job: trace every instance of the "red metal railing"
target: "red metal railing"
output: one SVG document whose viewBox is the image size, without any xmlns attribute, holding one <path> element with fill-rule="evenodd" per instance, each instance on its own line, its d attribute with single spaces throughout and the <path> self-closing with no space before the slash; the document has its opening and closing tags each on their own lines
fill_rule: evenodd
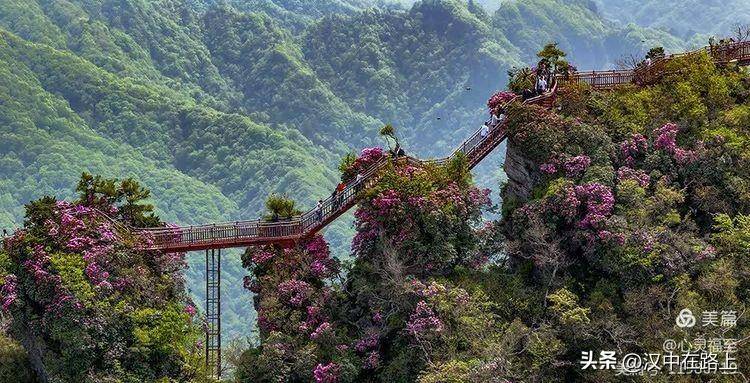
<svg viewBox="0 0 750 383">
<path fill-rule="evenodd" d="M 750 63 L 750 41 L 743 41 L 710 46 L 702 48 L 697 50 L 674 54 L 655 60 L 648 66 L 642 65 L 635 69 L 631 70 L 591 71 L 578 72 L 565 76 L 558 76 L 558 80 L 563 86 L 571 84 L 587 84 L 596 89 L 609 89 L 626 84 L 648 85 L 654 83 L 666 73 L 666 64 L 672 59 L 689 55 L 707 52 L 716 64 L 726 64 L 732 62 L 737 62 L 744 65 Z"/>
</svg>

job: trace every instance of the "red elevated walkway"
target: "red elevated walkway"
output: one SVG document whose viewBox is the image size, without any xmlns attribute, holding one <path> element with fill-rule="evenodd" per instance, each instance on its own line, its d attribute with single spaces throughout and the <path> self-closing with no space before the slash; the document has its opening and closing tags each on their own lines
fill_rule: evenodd
<svg viewBox="0 0 750 383">
<path fill-rule="evenodd" d="M 133 233 L 142 237 L 145 249 L 175 252 L 250 246 L 268 244 L 291 244 L 302 238 L 307 237 L 319 231 L 355 205 L 361 190 L 370 188 L 378 182 L 382 168 L 388 164 L 387 159 L 372 166 L 363 176 L 359 182 L 350 182 L 343 191 L 324 200 L 321 208 L 315 208 L 297 217 L 287 220 L 272 222 L 262 220 L 240 221 L 208 224 L 196 226 L 131 229 Z M 505 139 L 505 120 L 489 131 L 486 137 L 482 137 L 478 130 L 458 147 L 449 157 L 424 161 L 408 157 L 408 161 L 416 163 L 444 163 L 460 153 L 465 155 L 471 169 L 475 166 Z M 556 85 L 549 93 L 526 100 L 525 103 L 549 106 L 553 104 L 556 93 Z"/>
</svg>

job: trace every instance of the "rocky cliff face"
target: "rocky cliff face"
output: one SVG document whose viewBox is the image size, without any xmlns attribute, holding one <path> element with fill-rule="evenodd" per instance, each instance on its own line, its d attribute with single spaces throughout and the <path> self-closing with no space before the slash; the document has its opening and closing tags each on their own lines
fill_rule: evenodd
<svg viewBox="0 0 750 383">
<path fill-rule="evenodd" d="M 531 196 L 532 189 L 539 183 L 541 176 L 539 169 L 539 165 L 524 156 L 524 155 L 513 142 L 509 139 L 507 145 L 504 167 L 505 172 L 508 178 L 507 184 L 503 191 L 503 201 L 527 201 Z"/>
</svg>

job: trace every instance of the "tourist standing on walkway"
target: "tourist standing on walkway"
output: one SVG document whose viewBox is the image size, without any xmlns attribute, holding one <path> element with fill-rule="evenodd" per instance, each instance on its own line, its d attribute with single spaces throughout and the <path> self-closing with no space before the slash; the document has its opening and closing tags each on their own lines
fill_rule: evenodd
<svg viewBox="0 0 750 383">
<path fill-rule="evenodd" d="M 489 128 L 487 123 L 484 123 L 480 129 L 480 135 L 482 139 L 486 138 L 489 133 Z"/>
<path fill-rule="evenodd" d="M 322 215 L 323 201 L 321 200 L 319 200 L 317 204 L 316 211 L 317 221 L 322 221 Z"/>
<path fill-rule="evenodd" d="M 342 182 L 341 182 L 337 185 L 335 193 L 338 195 L 337 205 L 341 205 L 343 201 L 343 191 L 345 190 L 346 186 L 346 184 Z"/>
<path fill-rule="evenodd" d="M 363 178 L 364 178 L 362 174 L 360 173 L 358 173 L 355 180 L 355 187 L 356 191 L 358 191 L 362 189 Z"/>
<path fill-rule="evenodd" d="M 546 92 L 547 88 L 547 82 L 543 76 L 542 76 L 538 78 L 537 89 L 538 94 L 542 94 Z"/>
</svg>

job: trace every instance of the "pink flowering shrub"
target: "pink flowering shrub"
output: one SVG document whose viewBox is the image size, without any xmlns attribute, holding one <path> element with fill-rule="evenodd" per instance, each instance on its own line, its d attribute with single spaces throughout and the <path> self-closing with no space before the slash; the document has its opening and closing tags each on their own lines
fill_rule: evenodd
<svg viewBox="0 0 750 383">
<path fill-rule="evenodd" d="M 636 160 L 644 156 L 648 148 L 648 142 L 645 136 L 638 133 L 635 133 L 628 139 L 620 143 L 620 154 L 626 166 L 634 167 Z"/>
<path fill-rule="evenodd" d="M 650 183 L 650 177 L 645 171 L 632 169 L 626 166 L 620 167 L 617 172 L 617 178 L 618 182 L 630 181 L 634 181 L 641 187 L 648 187 Z"/>
<path fill-rule="evenodd" d="M 577 264 L 579 255 L 585 255 L 587 260 L 610 270 L 617 270 L 630 278 L 648 278 L 681 270 L 688 264 L 685 260 L 705 259 L 705 241 L 688 240 L 697 250 L 682 251 L 682 257 L 676 257 L 667 250 L 676 239 L 656 234 L 667 227 L 676 228 L 685 220 L 685 191 L 699 190 L 692 198 L 704 200 L 718 194 L 713 188 L 699 186 L 714 178 L 709 171 L 689 181 L 690 173 L 701 168 L 708 158 L 709 147 L 701 140 L 690 141 L 689 134 L 674 123 L 659 124 L 657 129 L 642 129 L 646 134 L 632 132 L 637 128 L 629 121 L 620 121 L 613 131 L 607 131 L 597 110 L 594 117 L 587 114 L 586 94 L 580 93 L 579 107 L 571 118 L 550 115 L 533 107 L 515 106 L 509 118 L 509 138 L 516 151 L 535 164 L 530 178 L 540 180 L 529 199 L 506 209 L 505 233 L 518 257 L 528 260 L 543 271 Z M 659 228 L 644 231 L 644 220 Z M 534 255 L 534 247 L 545 249 Z M 612 142 L 612 138 L 618 138 L 620 142 Z M 622 126 L 631 129 L 621 131 Z"/>
<path fill-rule="evenodd" d="M 340 376 L 350 376 L 353 372 L 349 367 L 354 362 L 343 362 L 344 369 L 336 361 L 357 358 L 344 346 L 350 342 L 340 323 L 333 320 L 338 296 L 330 284 L 332 278 L 339 274 L 339 263 L 331 257 L 330 249 L 322 236 L 317 235 L 292 247 L 284 248 L 277 246 L 250 247 L 243 256 L 243 265 L 252 272 L 245 280 L 245 287 L 255 293 L 255 307 L 258 314 L 258 325 L 264 347 L 246 352 L 247 357 L 252 359 L 240 373 L 248 381 L 265 381 L 285 376 L 290 379 L 295 376 L 304 381 L 329 382 L 339 382 Z M 293 371 L 281 372 L 268 365 L 270 360 L 296 365 Z"/>
<path fill-rule="evenodd" d="M 342 174 L 342 182 L 348 182 L 355 179 L 358 174 L 362 174 L 368 171 L 372 166 L 386 157 L 386 154 L 382 148 L 378 147 L 373 147 L 369 148 L 364 148 L 359 155 L 355 157 L 349 156 L 346 157 L 340 166 L 340 170 Z"/>
<path fill-rule="evenodd" d="M 446 167 L 427 170 L 415 170 L 407 174 L 396 171 L 369 193 L 369 198 L 362 202 L 355 213 L 357 232 L 352 243 L 352 249 L 356 255 L 378 262 L 384 248 L 395 249 L 397 253 L 402 254 L 408 272 L 426 275 L 443 272 L 457 263 L 468 264 L 473 256 L 476 232 L 471 224 L 480 221 L 481 210 L 489 205 L 489 190 L 481 190 L 468 184 L 466 180 L 454 177 Z M 436 238 L 440 238 L 441 245 L 435 244 Z"/>
<path fill-rule="evenodd" d="M 436 317 L 432 309 L 427 304 L 425 301 L 420 301 L 413 312 L 412 312 L 406 325 L 406 329 L 409 334 L 417 338 L 427 337 L 432 333 L 440 333 L 443 329 L 443 324 L 440 319 Z"/>
<path fill-rule="evenodd" d="M 509 91 L 499 91 L 495 93 L 488 99 L 487 104 L 488 109 L 493 113 L 497 114 L 501 108 L 518 96 L 514 93 Z"/>
<path fill-rule="evenodd" d="M 334 363 L 329 363 L 324 365 L 322 364 L 318 364 L 315 369 L 313 373 L 314 377 L 316 383 L 339 383 L 339 373 L 340 369 L 338 365 Z"/>
<path fill-rule="evenodd" d="M 654 148 L 658 150 L 663 150 L 669 153 L 674 153 L 677 147 L 676 139 L 679 129 L 677 125 L 673 123 L 668 123 L 654 131 Z"/>
<path fill-rule="evenodd" d="M 386 276 L 395 269 L 402 273 L 394 281 L 401 281 L 406 276 L 415 281 L 449 274 L 459 266 L 481 271 L 489 257 L 482 251 L 490 248 L 479 245 L 481 210 L 489 205 L 488 191 L 478 189 L 471 184 L 464 162 L 460 159 L 447 165 L 427 168 L 398 164 L 388 168 L 375 188 L 367 190 L 355 213 L 357 232 L 351 246 L 356 259 L 343 280 L 339 274 L 339 264 L 331 258 L 330 250 L 322 237 L 316 236 L 288 248 L 273 246 L 249 249 L 243 256 L 243 264 L 252 273 L 244 282 L 254 293 L 262 346 L 246 351 L 247 362 L 238 374 L 243 382 L 266 381 L 272 379 L 330 382 L 353 382 L 358 377 L 381 373 L 395 359 L 412 358 L 416 366 L 424 363 L 425 355 L 394 355 L 408 350 L 394 347 L 434 341 L 428 348 L 437 350 L 444 329 L 449 327 L 439 316 L 440 311 L 435 305 L 449 290 L 427 283 L 423 289 L 389 280 Z M 468 294 L 459 295 L 448 303 L 461 307 L 469 304 Z M 281 371 L 273 366 L 284 364 L 294 367 Z M 388 379 L 400 379 L 389 374 Z"/>
<path fill-rule="evenodd" d="M 178 379 L 198 373 L 203 368 L 199 362 L 201 350 L 195 345 L 200 336 L 200 328 L 191 319 L 195 311 L 185 294 L 182 273 L 185 267 L 184 254 L 165 254 L 160 252 L 136 250 L 133 245 L 138 241 L 99 212 L 130 214 L 128 224 L 151 221 L 153 216 L 146 217 L 139 215 L 151 208 L 137 206 L 139 198 L 129 195 L 127 190 L 138 190 L 137 184 L 127 181 L 128 189 L 110 189 L 115 196 L 99 190 L 97 185 L 108 181 L 84 176 L 81 186 L 82 201 L 73 202 L 57 201 L 49 197 L 30 203 L 27 207 L 27 222 L 6 243 L 5 253 L 0 252 L 0 303 L 3 311 L 12 317 L 9 332 L 16 339 L 35 339 L 25 346 L 48 350 L 44 355 L 29 352 L 38 375 L 47 376 L 56 381 Z M 143 360 L 152 361 L 144 365 Z"/>
<path fill-rule="evenodd" d="M 581 175 L 587 170 L 591 163 L 591 159 L 586 155 L 579 155 L 572 157 L 568 158 L 564 163 L 564 167 L 567 177 L 573 178 Z"/>
</svg>

